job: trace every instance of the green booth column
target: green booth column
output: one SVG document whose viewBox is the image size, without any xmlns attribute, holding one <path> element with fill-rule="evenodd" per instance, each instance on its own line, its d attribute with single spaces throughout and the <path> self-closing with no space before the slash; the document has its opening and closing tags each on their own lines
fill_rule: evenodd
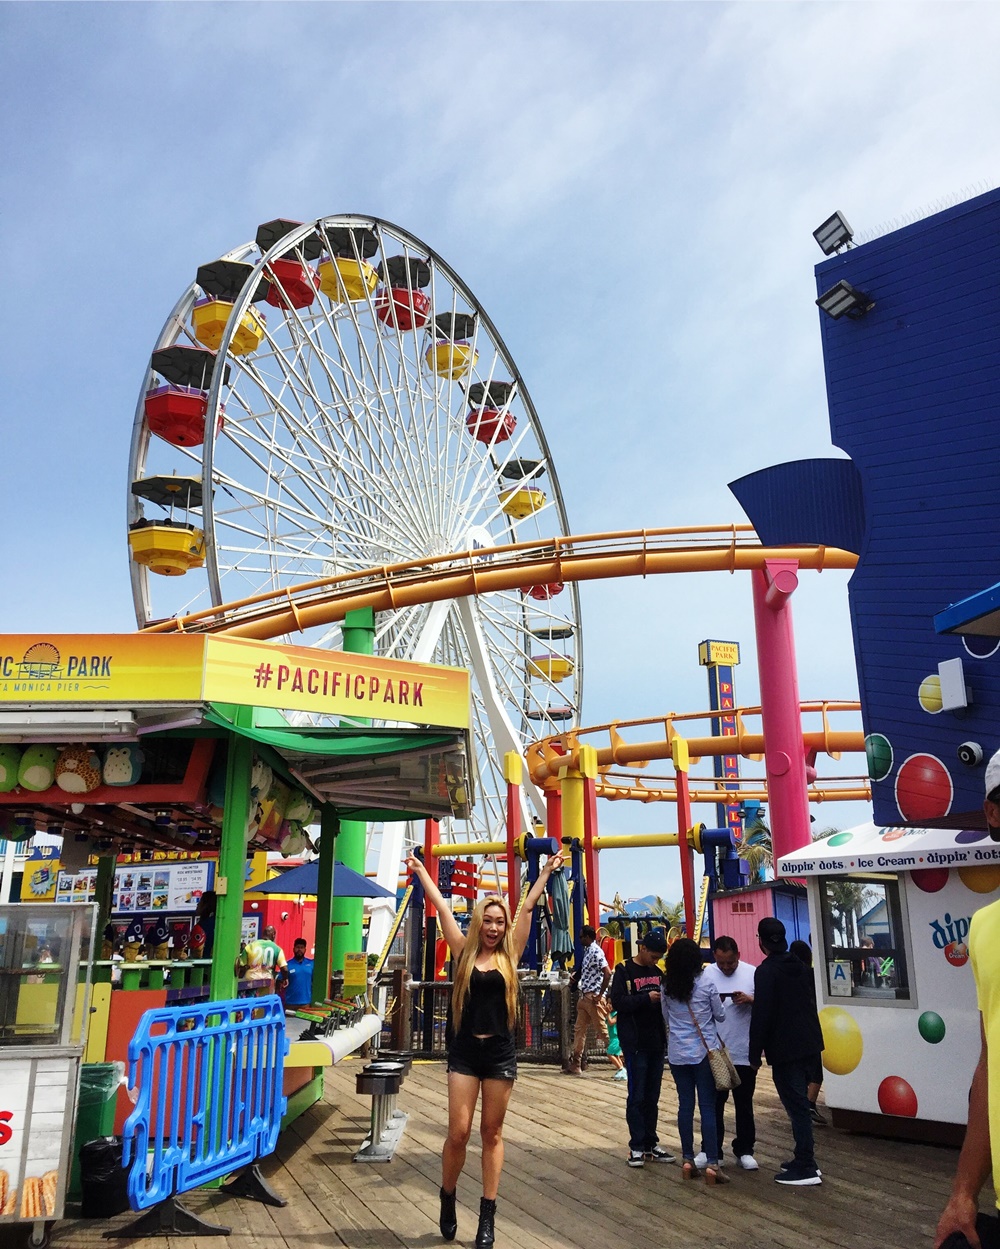
<svg viewBox="0 0 1000 1249">
<path fill-rule="evenodd" d="M 227 1000 L 235 997 L 237 990 L 236 964 L 240 951 L 247 852 L 246 845 L 246 829 L 250 811 L 251 785 L 254 745 L 252 740 L 238 732 L 229 734 L 225 799 L 216 882 L 217 903 L 209 989 L 209 1000 Z M 233 723 L 236 728 L 253 728 L 253 707 L 234 707 Z"/>
<path fill-rule="evenodd" d="M 343 972 L 344 953 L 362 951 L 363 900 L 359 898 L 334 898 L 332 909 L 332 972 Z M 341 820 L 335 846 L 335 859 L 361 874 L 365 872 L 367 826 L 364 821 Z M 343 650 L 349 653 L 372 655 L 374 650 L 375 614 L 372 608 L 363 608 L 347 612 L 342 626 Z M 370 725 L 370 718 L 359 718 L 353 721 L 359 725 Z M 317 933 L 319 930 L 319 914 L 317 914 Z"/>
</svg>

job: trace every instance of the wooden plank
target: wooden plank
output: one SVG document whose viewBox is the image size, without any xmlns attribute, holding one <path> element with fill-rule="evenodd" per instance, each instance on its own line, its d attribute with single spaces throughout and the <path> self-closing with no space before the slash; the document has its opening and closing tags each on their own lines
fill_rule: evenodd
<svg viewBox="0 0 1000 1249">
<path fill-rule="evenodd" d="M 791 1155 L 791 1133 L 766 1070 L 761 1073 L 756 1101 L 761 1171 L 748 1174 L 728 1165 L 733 1183 L 715 1190 L 682 1180 L 679 1166 L 651 1164 L 637 1171 L 626 1167 L 625 1087 L 610 1080 L 610 1069 L 595 1063 L 583 1078 L 564 1077 L 556 1067 L 523 1066 L 513 1095 L 504 1132 L 506 1155 L 497 1215 L 498 1244 L 514 1249 L 599 1249 L 620 1243 L 636 1249 L 820 1249 L 910 1249 L 929 1240 L 948 1193 L 957 1151 L 850 1135 L 829 1127 L 816 1130 L 817 1152 L 825 1177 L 821 1188 L 785 1190 L 771 1181 L 779 1163 Z M 327 1070 L 325 1096 L 283 1132 L 274 1155 L 262 1162 L 262 1171 L 290 1204 L 281 1210 L 203 1190 L 183 1197 L 189 1208 L 233 1227 L 231 1238 L 158 1238 L 142 1244 L 155 1249 L 384 1249 L 437 1243 L 440 1152 L 447 1126 L 446 1083 L 441 1063 L 415 1063 L 398 1100 L 410 1120 L 391 1164 L 355 1164 L 352 1160 L 368 1129 L 370 1100 L 354 1094 L 355 1063 L 348 1061 Z M 459 1186 L 459 1243 L 468 1245 L 474 1236 L 481 1188 L 477 1122 Z M 105 1222 L 68 1219 L 56 1224 L 51 1243 L 64 1249 L 105 1249 Z M 665 1147 L 677 1153 L 675 1090 L 667 1072 L 661 1100 L 660 1137 Z M 727 1140 L 732 1132 L 732 1109 L 727 1114 Z M 113 1221 L 117 1226 L 135 1217 L 129 1213 Z"/>
</svg>

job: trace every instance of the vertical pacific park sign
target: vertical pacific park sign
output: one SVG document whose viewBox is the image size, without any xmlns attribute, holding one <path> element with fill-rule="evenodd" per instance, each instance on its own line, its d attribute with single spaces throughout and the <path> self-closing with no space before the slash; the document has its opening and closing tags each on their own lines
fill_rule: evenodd
<svg viewBox="0 0 1000 1249">
<path fill-rule="evenodd" d="M 467 728 L 470 722 L 470 683 L 466 669 L 207 635 L 126 635 L 0 635 L 0 705 L 37 704 L 109 705 L 124 706 L 142 702 L 169 703 L 218 702 L 454 728 Z"/>
</svg>

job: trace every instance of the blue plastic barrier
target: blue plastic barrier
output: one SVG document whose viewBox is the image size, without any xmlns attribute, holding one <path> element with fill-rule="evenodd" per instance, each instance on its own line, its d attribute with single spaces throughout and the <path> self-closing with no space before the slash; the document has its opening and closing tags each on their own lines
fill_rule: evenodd
<svg viewBox="0 0 1000 1249">
<path fill-rule="evenodd" d="M 274 1150 L 287 1101 L 282 1094 L 283 1063 L 287 1050 L 284 1009 L 277 995 L 146 1011 L 129 1045 L 129 1087 L 138 1089 L 138 1099 L 123 1128 L 123 1163 L 129 1168 L 128 1189 L 132 1208 L 140 1211 L 249 1165 Z"/>
</svg>

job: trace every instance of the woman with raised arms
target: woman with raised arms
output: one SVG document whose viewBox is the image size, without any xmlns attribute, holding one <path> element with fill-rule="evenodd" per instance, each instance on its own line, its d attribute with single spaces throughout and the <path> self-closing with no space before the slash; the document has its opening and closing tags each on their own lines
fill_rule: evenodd
<svg viewBox="0 0 1000 1249">
<path fill-rule="evenodd" d="M 483 1193 L 475 1245 L 479 1249 L 493 1246 L 496 1203 L 504 1153 L 502 1129 L 516 1074 L 515 1030 L 518 1007 L 517 965 L 529 940 L 532 910 L 543 894 L 552 871 L 562 866 L 562 854 L 550 856 L 527 894 L 515 925 L 505 899 L 489 894 L 476 904 L 465 935 L 419 857 L 409 856 L 406 868 L 419 880 L 429 902 L 438 909 L 442 933 L 456 962 L 447 1036 L 448 1134 L 442 1151 L 442 1183 L 440 1191 L 440 1230 L 444 1240 L 453 1240 L 457 1231 L 456 1188 L 463 1167 L 477 1101 L 482 1097 L 481 1120 Z"/>
</svg>

